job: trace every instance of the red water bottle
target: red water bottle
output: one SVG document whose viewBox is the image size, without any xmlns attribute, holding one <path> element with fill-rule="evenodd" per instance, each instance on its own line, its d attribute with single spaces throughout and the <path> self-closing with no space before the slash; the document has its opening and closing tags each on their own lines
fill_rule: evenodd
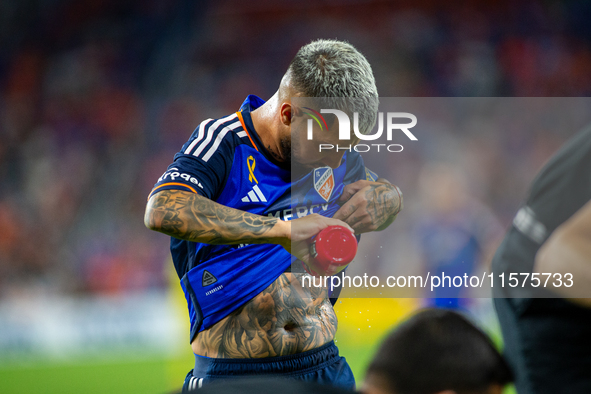
<svg viewBox="0 0 591 394">
<path fill-rule="evenodd" d="M 355 257 L 357 250 L 357 240 L 352 232 L 348 229 L 342 226 L 330 226 L 320 231 L 314 238 L 310 248 L 310 253 L 313 258 L 309 266 L 305 266 L 307 271 L 314 276 L 328 276 L 333 275 L 343 270 Z"/>
</svg>

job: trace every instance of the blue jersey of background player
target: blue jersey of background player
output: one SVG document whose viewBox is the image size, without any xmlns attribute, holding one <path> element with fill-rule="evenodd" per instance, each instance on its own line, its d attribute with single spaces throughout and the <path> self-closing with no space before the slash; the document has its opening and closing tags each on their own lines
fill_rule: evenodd
<svg viewBox="0 0 591 394">
<path fill-rule="evenodd" d="M 356 153 L 332 152 L 319 158 L 317 142 L 307 140 L 302 127 L 306 120 L 291 103 L 291 97 L 378 96 L 368 61 L 349 44 L 322 39 L 300 49 L 282 80 L 278 91 L 266 102 L 254 96 L 249 96 L 238 113 L 219 119 L 202 122 L 156 185 L 149 199 L 145 219 L 147 227 L 172 236 L 171 249 L 188 303 L 191 317 L 191 345 L 196 357 L 195 367 L 185 380 L 185 388 L 191 388 L 213 379 L 234 376 L 272 374 L 351 387 L 355 384 L 350 369 L 332 341 L 336 330 L 336 317 L 324 289 L 303 288 L 299 281 L 300 274 L 288 272 L 292 258 L 287 249 L 305 263 L 311 261 L 306 242 L 328 225 L 344 225 L 358 234 L 388 227 L 402 207 L 400 191 L 385 180 L 369 181 L 361 159 Z M 297 207 L 291 206 L 291 165 L 305 169 L 297 183 L 305 192 Z M 360 114 L 360 131 L 367 133 L 373 126 L 378 105 L 351 109 Z M 325 142 L 334 141 L 338 134 L 332 130 L 324 134 Z M 317 193 L 306 192 L 316 187 Z"/>
</svg>

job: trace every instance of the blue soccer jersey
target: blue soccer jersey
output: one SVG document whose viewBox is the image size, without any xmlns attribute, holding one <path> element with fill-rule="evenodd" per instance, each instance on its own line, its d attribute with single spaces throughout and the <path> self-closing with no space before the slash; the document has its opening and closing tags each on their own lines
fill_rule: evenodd
<svg viewBox="0 0 591 394">
<path fill-rule="evenodd" d="M 376 174 L 366 169 L 359 154 L 355 152 L 346 152 L 339 167 L 334 169 L 327 167 L 317 168 L 293 183 L 291 178 L 290 163 L 278 163 L 263 146 L 253 126 L 250 112 L 265 103 L 257 96 L 249 95 L 238 112 L 219 119 L 207 119 L 199 125 L 152 190 L 151 195 L 165 189 L 183 190 L 196 193 L 223 205 L 255 214 L 289 220 L 314 213 L 330 217 L 339 209 L 337 201 L 345 185 L 361 179 L 376 180 Z M 187 300 L 191 324 L 191 342 L 200 331 L 210 327 L 249 301 L 275 281 L 281 274 L 289 269 L 293 258 L 282 246 L 270 244 L 212 245 L 171 238 L 171 254 Z"/>
</svg>

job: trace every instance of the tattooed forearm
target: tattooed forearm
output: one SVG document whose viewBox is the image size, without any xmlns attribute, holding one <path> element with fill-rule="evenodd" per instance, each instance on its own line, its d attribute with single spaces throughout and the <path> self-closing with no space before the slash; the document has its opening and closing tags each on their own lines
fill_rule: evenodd
<svg viewBox="0 0 591 394">
<path fill-rule="evenodd" d="M 384 182 L 378 185 L 372 185 L 366 192 L 366 198 L 368 202 L 368 206 L 367 209 L 373 223 L 380 223 L 375 231 L 381 231 L 390 225 L 395 219 L 397 215 L 403 208 L 403 203 L 402 194 L 397 187 L 387 182 Z"/>
<path fill-rule="evenodd" d="M 337 328 L 337 319 L 327 296 L 326 288 L 304 288 L 301 283 L 302 274 L 283 273 L 275 282 L 249 302 L 212 327 L 200 333 L 192 344 L 193 352 L 207 357 L 228 358 L 251 358 L 280 356 L 298 353 L 316 348 L 332 340 Z"/>
<path fill-rule="evenodd" d="M 279 219 L 257 215 L 224 206 L 197 194 L 178 190 L 165 190 L 157 193 L 149 199 L 144 220 L 147 227 L 174 237 L 190 241 L 214 244 L 265 243 L 280 243 L 281 237 Z"/>
</svg>

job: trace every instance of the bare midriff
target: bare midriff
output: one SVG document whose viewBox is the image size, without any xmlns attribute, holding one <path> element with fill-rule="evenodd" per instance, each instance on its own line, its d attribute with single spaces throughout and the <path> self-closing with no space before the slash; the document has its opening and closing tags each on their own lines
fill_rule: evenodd
<svg viewBox="0 0 591 394">
<path fill-rule="evenodd" d="M 199 333 L 191 345 L 194 354 L 214 358 L 255 358 L 284 356 L 312 350 L 333 340 L 337 327 L 337 317 L 327 296 L 326 289 L 301 287 L 300 279 L 303 274 L 284 273 L 274 282 L 250 301 L 211 327 Z"/>
</svg>

